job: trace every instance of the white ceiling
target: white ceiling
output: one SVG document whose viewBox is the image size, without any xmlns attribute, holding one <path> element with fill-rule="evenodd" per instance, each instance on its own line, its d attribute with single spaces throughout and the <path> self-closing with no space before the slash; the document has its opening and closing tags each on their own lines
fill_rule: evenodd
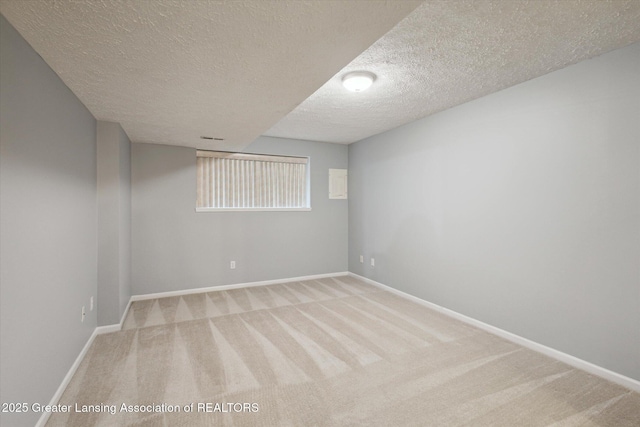
<svg viewBox="0 0 640 427">
<path fill-rule="evenodd" d="M 261 134 L 290 138 L 349 143 L 640 40 L 640 0 L 545 0 L 529 1 L 511 0 L 425 1 L 420 7 L 417 1 L 338 0 L 226 1 L 114 0 L 48 1 L 0 0 L 0 10 L 98 119 L 119 122 L 133 141 L 233 150 L 241 150 Z M 369 92 L 348 93 L 339 83 L 343 73 L 355 70 L 370 70 L 379 76 Z M 222 143 L 200 140 L 202 135 L 225 138 Z"/>
<path fill-rule="evenodd" d="M 120 122 L 132 141 L 191 146 L 203 148 L 242 149 L 293 109 L 419 5 L 420 1 L 383 1 L 379 0 L 319 1 L 285 0 L 281 1 L 141 0 L 120 1 L 116 0 L 45 1 L 1 0 L 0 11 L 88 108 L 98 120 Z M 225 142 L 209 142 L 199 139 L 202 135 L 225 138 Z"/>
<path fill-rule="evenodd" d="M 475 0 L 471 1 L 427 1 L 396 26 L 267 132 L 271 136 L 343 143 L 350 143 L 539 76 L 640 40 L 640 1 L 556 0 L 518 1 L 514 0 L 492 1 Z M 346 91 L 341 84 L 343 74 L 356 70 L 367 70 L 377 74 L 377 80 L 369 91 L 358 93 Z"/>
</svg>

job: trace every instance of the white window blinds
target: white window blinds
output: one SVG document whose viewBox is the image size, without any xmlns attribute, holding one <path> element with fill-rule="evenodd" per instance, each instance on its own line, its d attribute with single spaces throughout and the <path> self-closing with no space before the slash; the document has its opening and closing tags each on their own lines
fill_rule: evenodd
<svg viewBox="0 0 640 427">
<path fill-rule="evenodd" d="M 307 189 L 307 170 L 308 158 L 205 151 L 197 151 L 197 208 L 208 209 L 303 209 L 309 207 Z"/>
</svg>

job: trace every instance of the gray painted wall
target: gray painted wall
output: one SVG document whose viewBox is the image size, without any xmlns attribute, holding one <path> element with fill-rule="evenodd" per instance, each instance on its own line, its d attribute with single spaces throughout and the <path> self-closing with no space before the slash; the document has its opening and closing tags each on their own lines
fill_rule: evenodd
<svg viewBox="0 0 640 427">
<path fill-rule="evenodd" d="M 118 324 L 131 294 L 131 249 L 130 225 L 131 221 L 130 184 L 130 162 L 131 144 L 126 134 L 118 123 L 98 121 L 97 126 L 97 179 L 98 201 L 98 326 Z"/>
<path fill-rule="evenodd" d="M 564 69 L 351 145 L 349 150 L 350 188 L 349 215 L 349 270 L 437 304 L 636 379 L 640 378 L 640 46 L 636 44 Z M 363 265 L 358 260 L 360 253 L 368 257 Z M 374 255 L 377 265 L 372 268 L 368 261 Z"/>
<path fill-rule="evenodd" d="M 4 18 L 0 17 L 0 250 L 0 310 L 2 317 L 0 324 L 0 402 L 48 403 L 96 326 L 96 310 L 87 313 L 86 321 L 81 324 L 81 306 L 85 305 L 88 311 L 89 298 L 97 293 L 96 150 L 96 122 L 89 112 L 37 54 Z M 8 426 L 33 426 L 41 414 L 30 412 L 24 415 L 0 414 L 0 424 Z"/>
<path fill-rule="evenodd" d="M 347 147 L 343 145 L 261 137 L 246 149 L 247 152 L 304 156 L 310 156 L 311 172 L 311 212 L 231 212 L 195 213 L 196 188 L 195 149 L 149 144 L 132 144 L 132 222 L 133 294 L 143 294 L 318 274 L 347 271 L 348 218 L 347 200 L 328 200 L 328 168 L 347 168 Z M 236 260 L 237 269 L 229 270 L 230 260 Z"/>
<path fill-rule="evenodd" d="M 119 209 L 119 254 L 120 258 L 119 297 L 118 317 L 115 322 L 118 323 L 124 314 L 126 307 L 132 294 L 131 289 L 131 274 L 132 270 L 131 265 L 131 143 L 127 135 L 119 124 L 118 126 L 119 160 L 119 186 L 120 192 Z"/>
</svg>

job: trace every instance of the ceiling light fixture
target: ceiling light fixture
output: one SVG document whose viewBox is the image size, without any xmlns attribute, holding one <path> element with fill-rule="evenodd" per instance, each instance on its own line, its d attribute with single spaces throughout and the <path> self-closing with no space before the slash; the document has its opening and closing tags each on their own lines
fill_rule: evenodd
<svg viewBox="0 0 640 427">
<path fill-rule="evenodd" d="M 360 92 L 365 90 L 369 88 L 373 83 L 376 77 L 376 75 L 370 72 L 364 71 L 358 71 L 356 72 L 351 72 L 344 75 L 342 79 L 343 86 L 347 89 L 354 92 Z"/>
</svg>

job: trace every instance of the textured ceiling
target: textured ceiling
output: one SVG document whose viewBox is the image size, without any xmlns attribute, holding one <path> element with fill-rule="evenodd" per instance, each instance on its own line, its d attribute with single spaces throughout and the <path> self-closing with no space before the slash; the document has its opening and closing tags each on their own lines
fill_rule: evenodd
<svg viewBox="0 0 640 427">
<path fill-rule="evenodd" d="M 205 0 L 66 0 L 48 1 L 0 0 L 0 10 L 98 119 L 119 122 L 133 141 L 233 150 L 241 150 L 260 134 L 299 139 L 350 143 L 640 40 L 640 0 L 493 0 L 420 1 L 390 0 L 278 0 L 221 1 Z M 343 73 L 364 69 L 378 74 L 372 89 L 359 93 L 348 92 L 340 85 Z M 203 135 L 225 138 L 224 142 L 200 140 Z"/>
<path fill-rule="evenodd" d="M 0 11 L 4 15 L 98 119 L 119 122 L 133 141 L 193 146 L 204 148 L 241 149 L 287 114 L 419 5 L 419 1 L 337 0 L 308 1 L 296 0 L 267 1 L 157 0 L 118 1 L 114 0 L 46 1 L 1 0 Z M 200 139 L 201 135 L 226 138 L 224 142 L 207 142 Z"/>
<path fill-rule="evenodd" d="M 343 143 L 350 143 L 440 111 L 640 40 L 640 1 L 561 0 L 519 1 L 515 0 L 491 1 L 474 0 L 470 1 L 427 1 L 353 61 L 265 134 L 272 136 Z M 356 70 L 368 70 L 377 74 L 377 80 L 369 91 L 358 93 L 349 92 L 340 85 L 343 74 Z"/>
</svg>

